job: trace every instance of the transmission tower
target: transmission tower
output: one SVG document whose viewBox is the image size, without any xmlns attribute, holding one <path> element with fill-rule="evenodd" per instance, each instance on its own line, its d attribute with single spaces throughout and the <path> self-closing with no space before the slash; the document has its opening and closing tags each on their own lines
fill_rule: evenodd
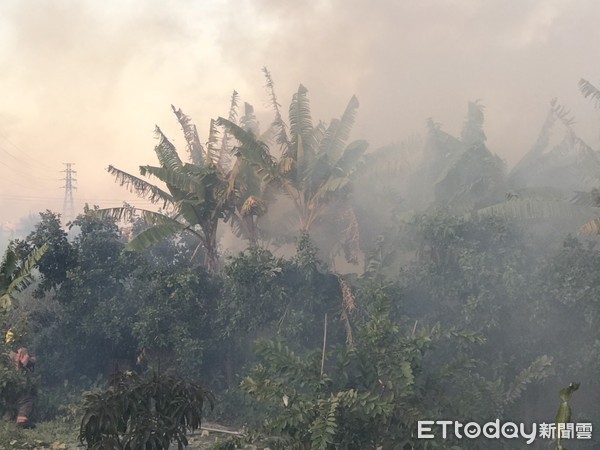
<svg viewBox="0 0 600 450">
<path fill-rule="evenodd" d="M 74 184 L 77 180 L 73 175 L 77 173 L 72 169 L 73 163 L 63 163 L 66 167 L 66 169 L 60 172 L 65 173 L 65 178 L 62 178 L 65 182 L 64 186 L 61 187 L 64 188 L 63 217 L 64 223 L 68 222 L 74 219 L 73 190 L 77 190 Z"/>
</svg>

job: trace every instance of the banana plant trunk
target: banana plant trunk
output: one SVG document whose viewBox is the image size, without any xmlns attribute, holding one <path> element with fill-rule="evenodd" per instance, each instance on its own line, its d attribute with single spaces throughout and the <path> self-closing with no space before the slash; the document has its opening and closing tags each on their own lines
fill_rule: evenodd
<svg viewBox="0 0 600 450">
<path fill-rule="evenodd" d="M 217 240 L 217 227 L 215 222 L 214 226 L 211 226 L 211 229 L 205 231 L 205 249 L 206 251 L 204 264 L 210 274 L 217 274 L 220 270 L 220 262 L 218 253 Z"/>
</svg>

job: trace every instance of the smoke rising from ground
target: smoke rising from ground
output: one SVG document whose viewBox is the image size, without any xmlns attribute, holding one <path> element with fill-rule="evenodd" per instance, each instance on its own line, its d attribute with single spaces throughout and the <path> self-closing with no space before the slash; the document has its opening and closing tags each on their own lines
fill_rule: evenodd
<svg viewBox="0 0 600 450">
<path fill-rule="evenodd" d="M 154 163 L 152 126 L 159 124 L 176 145 L 184 141 L 169 107 L 171 102 L 191 116 L 206 140 L 209 118 L 226 114 L 231 90 L 237 89 L 243 100 L 254 104 L 264 127 L 270 120 L 261 68 L 266 65 L 272 71 L 280 101 L 286 107 L 299 82 L 309 88 L 314 118 L 326 120 L 340 115 L 352 93 L 362 102 L 353 135 L 370 140 L 372 149 L 421 131 L 428 116 L 455 135 L 459 133 L 469 100 L 481 99 L 486 108 L 486 130 L 489 148 L 513 165 L 534 142 L 552 97 L 571 109 L 579 122 L 577 130 L 593 147 L 598 145 L 598 113 L 579 93 L 576 82 L 582 77 L 594 82 L 600 78 L 600 63 L 594 56 L 594 44 L 600 38 L 596 20 L 600 12 L 598 2 L 474 0 L 404 2 L 323 0 L 306 5 L 300 2 L 260 0 L 253 1 L 109 2 L 26 1 L 8 0 L 0 5 L 0 53 L 5 69 L 0 74 L 3 101 L 0 105 L 0 223 L 15 222 L 26 213 L 62 207 L 62 162 L 75 162 L 78 173 L 77 211 L 84 201 L 110 207 L 135 198 L 116 185 L 105 170 L 109 163 L 136 174 L 138 164 Z"/>
</svg>

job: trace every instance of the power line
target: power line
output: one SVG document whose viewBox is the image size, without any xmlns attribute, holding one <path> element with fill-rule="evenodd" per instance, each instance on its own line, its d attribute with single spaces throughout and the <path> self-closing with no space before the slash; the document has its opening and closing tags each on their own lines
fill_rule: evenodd
<svg viewBox="0 0 600 450">
<path fill-rule="evenodd" d="M 5 134 L 0 131 L 0 136 L 7 142 L 16 150 L 21 154 L 29 159 L 39 166 L 38 170 L 47 171 L 51 171 L 56 170 L 43 163 L 39 162 L 37 158 L 32 156 L 20 148 L 9 139 Z M 14 155 L 3 147 L 0 147 L 0 149 L 18 161 L 28 163 L 23 161 L 18 157 Z"/>
<path fill-rule="evenodd" d="M 63 197 L 35 196 L 36 195 L 6 195 L 0 194 L 0 199 L 9 200 L 62 200 L 65 198 Z M 162 202 L 154 203 L 149 200 L 145 199 L 133 200 L 117 199 L 95 198 L 88 198 L 78 198 L 78 202 L 116 202 L 121 203 L 125 202 L 130 203 L 134 202 L 138 203 L 153 204 L 159 204 Z"/>
</svg>

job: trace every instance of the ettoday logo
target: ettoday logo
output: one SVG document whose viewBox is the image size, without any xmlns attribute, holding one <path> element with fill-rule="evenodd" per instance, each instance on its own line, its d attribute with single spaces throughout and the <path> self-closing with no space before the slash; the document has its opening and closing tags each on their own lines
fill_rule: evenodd
<svg viewBox="0 0 600 450">
<path fill-rule="evenodd" d="M 458 421 L 444 420 L 432 421 L 418 421 L 417 439 L 432 439 L 440 437 L 447 440 L 451 432 L 456 439 L 476 439 L 482 437 L 489 439 L 524 439 L 528 445 L 532 444 L 536 438 L 549 439 L 591 439 L 592 423 L 568 423 L 550 424 L 546 423 L 526 425 L 522 423 L 507 422 L 502 423 L 498 419 L 481 425 L 475 422 L 462 423 Z"/>
</svg>

